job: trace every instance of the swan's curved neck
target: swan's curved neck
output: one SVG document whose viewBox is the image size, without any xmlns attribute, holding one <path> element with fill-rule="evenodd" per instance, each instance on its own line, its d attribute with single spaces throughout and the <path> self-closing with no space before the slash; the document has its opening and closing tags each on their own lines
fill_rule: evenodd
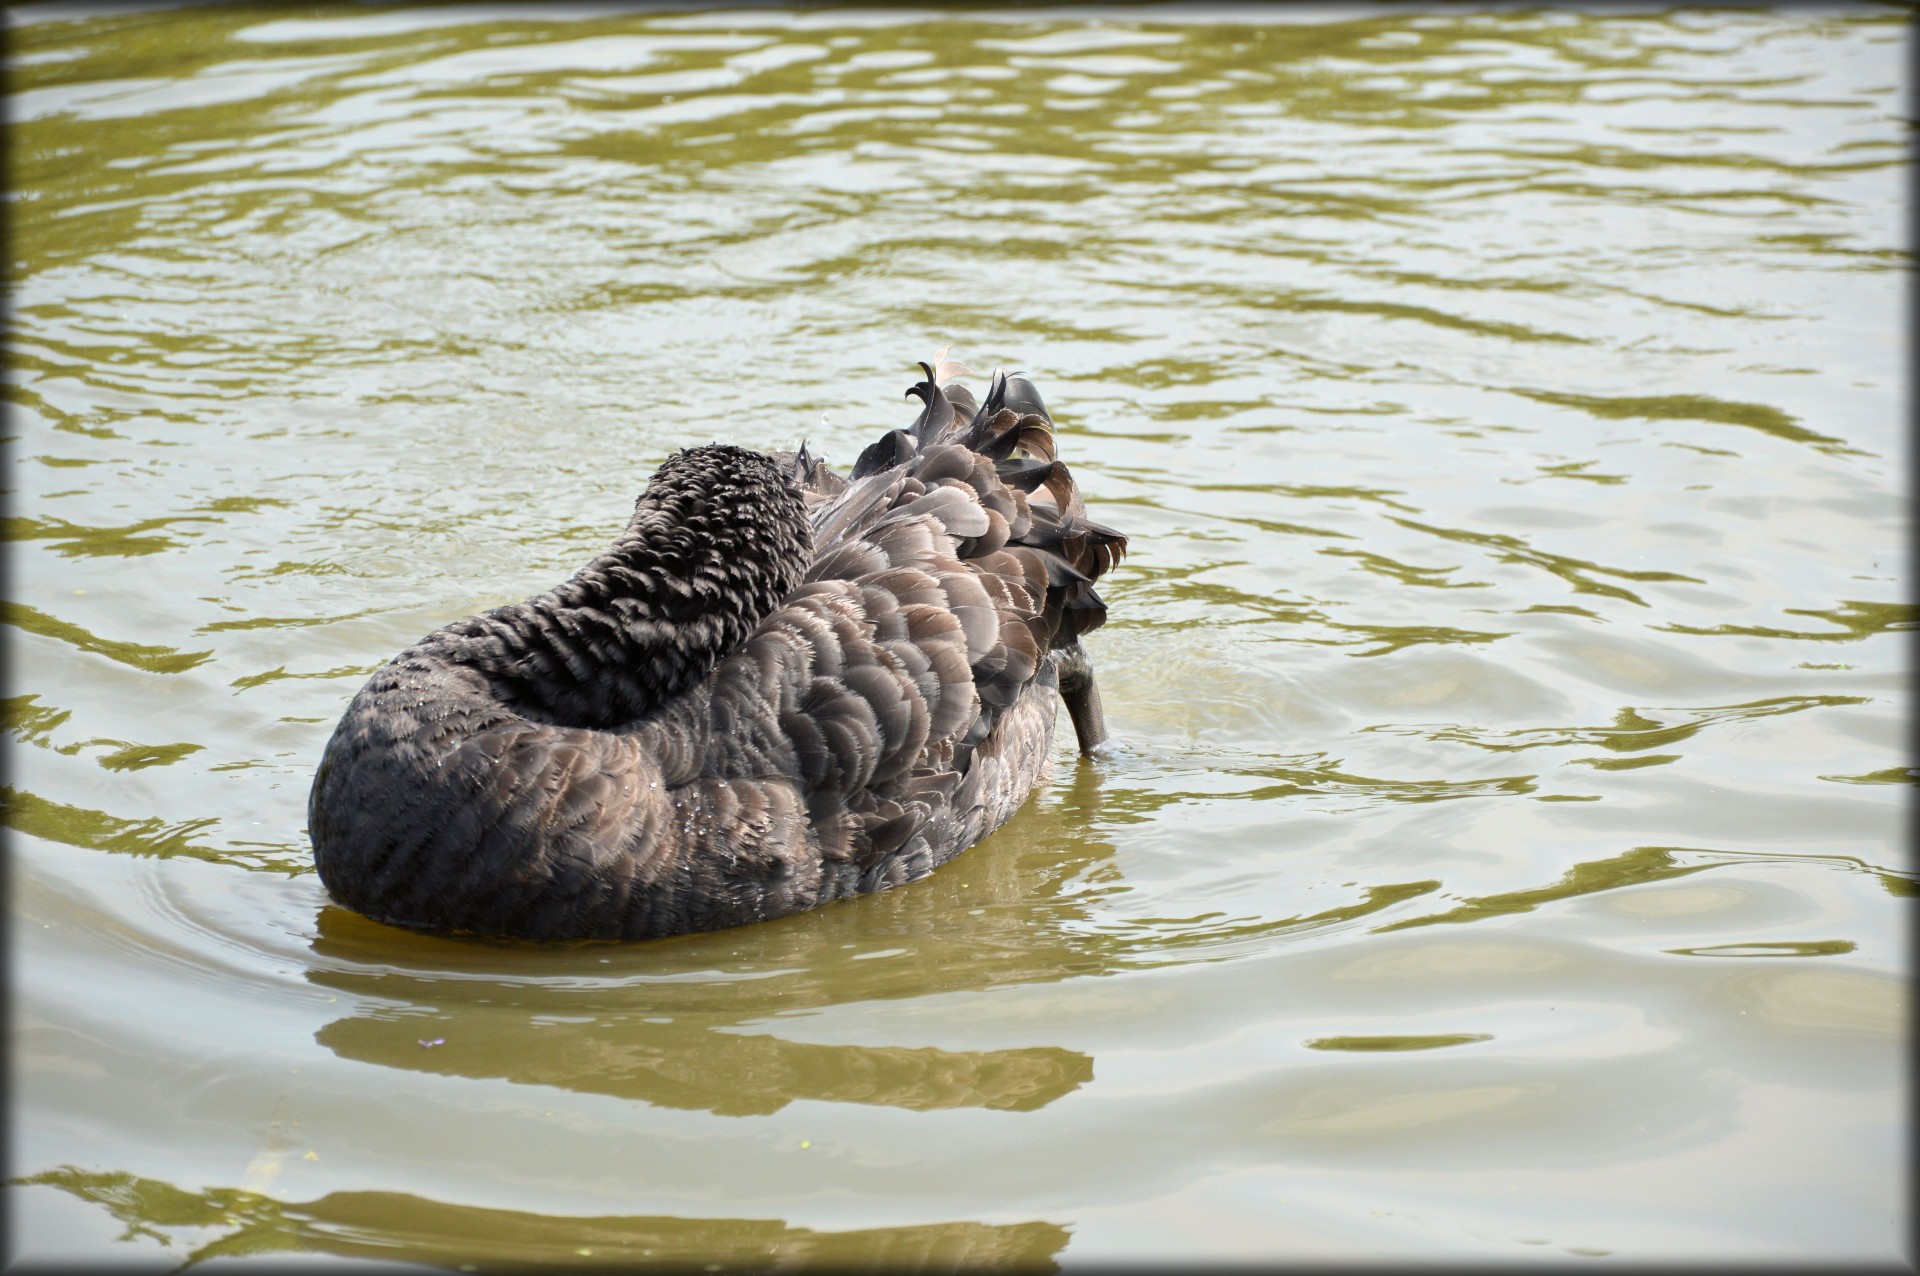
<svg viewBox="0 0 1920 1276">
<path fill-rule="evenodd" d="M 562 585 L 523 603 L 495 610 L 450 631 L 461 649 L 448 655 L 485 673 L 501 700 L 526 715 L 581 726 L 611 727 L 634 721 L 702 681 L 799 582 L 811 558 L 811 537 L 802 498 L 771 458 L 744 449 L 716 445 L 678 453 L 662 466 L 642 494 L 627 528 L 609 548 Z"/>
</svg>

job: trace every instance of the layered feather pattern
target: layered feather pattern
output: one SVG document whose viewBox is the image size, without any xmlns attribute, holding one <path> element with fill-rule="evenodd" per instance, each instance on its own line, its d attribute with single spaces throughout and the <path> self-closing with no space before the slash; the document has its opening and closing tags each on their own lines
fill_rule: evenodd
<svg viewBox="0 0 1920 1276">
<path fill-rule="evenodd" d="M 844 479 L 805 450 L 769 456 L 722 444 L 676 453 L 651 479 L 623 536 L 566 583 L 538 597 L 457 622 L 425 638 L 378 671 L 352 701 L 327 747 L 310 798 L 310 831 L 321 878 L 338 901 L 383 921 L 424 930 L 540 940 L 639 938 L 743 924 L 915 879 L 979 840 L 1016 811 L 1045 769 L 1063 677 L 1092 689 L 1079 639 L 1106 616 L 1094 584 L 1124 553 L 1125 537 L 1087 518 L 1076 482 L 1055 456 L 1053 426 L 1038 392 L 1023 375 L 997 373 L 977 403 L 941 353 L 909 393 L 922 401 L 917 420 L 868 446 Z M 1069 692 L 1083 748 L 1094 743 Z"/>
</svg>

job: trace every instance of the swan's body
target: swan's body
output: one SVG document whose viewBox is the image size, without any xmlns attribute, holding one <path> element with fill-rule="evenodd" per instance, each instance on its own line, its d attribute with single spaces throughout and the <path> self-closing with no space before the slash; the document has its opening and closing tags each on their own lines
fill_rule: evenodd
<svg viewBox="0 0 1920 1276">
<path fill-rule="evenodd" d="M 926 403 L 912 429 L 893 431 L 862 453 L 848 482 L 802 452 L 774 457 L 720 444 L 674 454 L 651 479 L 623 536 L 570 580 L 546 594 L 451 624 L 402 652 L 357 693 L 327 746 L 310 799 L 310 830 L 321 880 L 338 901 L 376 919 L 418 929 L 546 940 L 659 936 L 772 918 L 921 877 L 1000 826 L 1023 802 L 1045 766 L 1062 689 L 1084 750 L 1102 736 L 1098 698 L 1078 639 L 1106 615 L 1092 584 L 1124 552 L 1125 538 L 1086 519 L 1074 480 L 1053 458 L 1051 423 L 1031 382 L 997 373 L 983 405 L 945 378 L 943 363 L 910 391 Z"/>
</svg>

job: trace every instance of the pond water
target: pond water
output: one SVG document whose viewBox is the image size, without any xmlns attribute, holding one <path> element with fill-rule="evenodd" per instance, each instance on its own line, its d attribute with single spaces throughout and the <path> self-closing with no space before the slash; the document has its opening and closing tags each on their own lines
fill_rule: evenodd
<svg viewBox="0 0 1920 1276">
<path fill-rule="evenodd" d="M 541 7 L 113 9 L 10 9 L 7 721 L 12 1093 L 9 1203 L 16 1256 L 162 1264 L 277 1254 L 489 1267 L 615 1261 L 1088 1264 L 1122 1259 L 1893 1258 L 1905 1253 L 1910 769 L 1905 328 L 1909 36 L 1903 10 L 1096 9 L 1008 12 Z M 1023 367 L 1044 390 L 1093 514 L 1133 538 L 1092 648 L 1118 747 L 1089 763 L 1059 739 L 1057 776 L 1008 827 L 925 882 L 758 927 L 632 946 L 520 947 L 421 938 L 331 906 L 303 831 L 310 775 L 336 717 L 372 668 L 443 622 L 553 585 L 608 540 L 669 450 L 717 438 L 773 449 L 805 437 L 839 464 L 911 413 L 912 363 L 948 341 L 974 368 Z"/>
</svg>

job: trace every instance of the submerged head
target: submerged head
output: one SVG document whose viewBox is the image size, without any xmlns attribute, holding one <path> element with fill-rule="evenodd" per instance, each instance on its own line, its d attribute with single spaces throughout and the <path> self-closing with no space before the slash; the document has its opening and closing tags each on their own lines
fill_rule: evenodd
<svg viewBox="0 0 1920 1276">
<path fill-rule="evenodd" d="M 626 540 L 643 542 L 659 562 L 694 587 L 696 598 L 761 615 L 798 583 L 812 557 L 812 538 L 804 500 L 788 468 L 766 454 L 729 444 L 709 444 L 673 453 L 659 466 L 639 498 Z"/>
<path fill-rule="evenodd" d="M 785 540 L 797 534 L 803 542 L 809 540 L 802 499 L 789 467 L 766 454 L 729 444 L 716 443 L 685 449 L 667 457 L 649 480 L 636 505 L 641 509 L 653 508 L 669 512 L 729 542 L 733 533 L 766 532 Z"/>
<path fill-rule="evenodd" d="M 769 495 L 794 487 L 788 470 L 767 454 L 732 444 L 712 443 L 675 451 L 664 460 L 648 482 L 647 495 L 692 492 L 710 493 L 717 498 L 734 493 L 763 493 Z"/>
</svg>

